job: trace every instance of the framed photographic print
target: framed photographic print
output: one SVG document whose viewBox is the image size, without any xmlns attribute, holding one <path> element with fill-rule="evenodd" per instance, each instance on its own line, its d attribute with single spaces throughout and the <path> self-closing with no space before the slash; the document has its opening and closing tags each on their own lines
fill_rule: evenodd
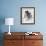
<svg viewBox="0 0 46 46">
<path fill-rule="evenodd" d="M 35 24 L 35 8 L 33 7 L 21 7 L 21 24 Z"/>
</svg>

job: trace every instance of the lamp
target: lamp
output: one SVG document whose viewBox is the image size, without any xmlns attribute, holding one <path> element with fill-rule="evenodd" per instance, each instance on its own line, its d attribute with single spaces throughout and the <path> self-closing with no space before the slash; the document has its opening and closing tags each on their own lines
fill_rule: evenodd
<svg viewBox="0 0 46 46">
<path fill-rule="evenodd" d="M 14 18 L 5 18 L 5 25 L 9 25 L 9 30 L 8 34 L 11 35 L 10 30 L 10 25 L 14 25 Z"/>
</svg>

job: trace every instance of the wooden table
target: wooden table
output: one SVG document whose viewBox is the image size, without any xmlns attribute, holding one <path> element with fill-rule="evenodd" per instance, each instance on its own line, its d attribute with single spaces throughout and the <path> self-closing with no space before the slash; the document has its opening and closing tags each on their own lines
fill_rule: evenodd
<svg viewBox="0 0 46 46">
<path fill-rule="evenodd" d="M 39 32 L 34 32 L 32 33 L 37 33 L 39 35 L 25 35 L 26 32 L 11 32 L 11 35 L 8 35 L 6 31 L 4 34 L 4 46 L 43 46 L 43 35 Z"/>
</svg>

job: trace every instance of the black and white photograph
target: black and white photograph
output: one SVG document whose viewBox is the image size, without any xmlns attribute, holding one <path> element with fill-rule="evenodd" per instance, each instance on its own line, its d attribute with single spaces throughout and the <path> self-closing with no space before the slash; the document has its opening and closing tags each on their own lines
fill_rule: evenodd
<svg viewBox="0 0 46 46">
<path fill-rule="evenodd" d="M 35 8 L 33 7 L 21 7 L 21 24 L 35 24 Z"/>
</svg>

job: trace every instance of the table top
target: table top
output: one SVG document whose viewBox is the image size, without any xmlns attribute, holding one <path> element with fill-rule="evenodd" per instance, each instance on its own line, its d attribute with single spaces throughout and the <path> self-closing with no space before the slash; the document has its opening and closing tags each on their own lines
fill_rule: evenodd
<svg viewBox="0 0 46 46">
<path fill-rule="evenodd" d="M 28 40 L 33 39 L 43 39 L 43 35 L 39 32 L 31 32 L 33 33 L 28 35 L 24 34 L 28 32 L 11 32 L 11 35 L 9 35 L 6 31 L 4 34 L 4 38 L 7 39 L 30 39 Z M 37 34 L 39 35 L 35 35 L 35 33 Z"/>
</svg>

